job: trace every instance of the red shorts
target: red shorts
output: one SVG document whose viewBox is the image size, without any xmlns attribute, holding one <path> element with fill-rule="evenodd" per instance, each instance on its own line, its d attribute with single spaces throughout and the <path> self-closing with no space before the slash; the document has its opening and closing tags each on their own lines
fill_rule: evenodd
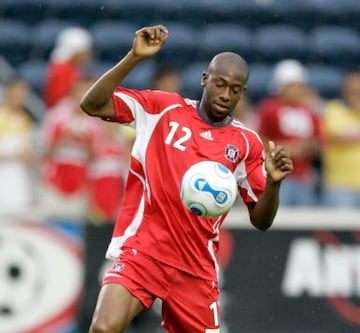
<svg viewBox="0 0 360 333">
<path fill-rule="evenodd" d="M 220 318 L 218 301 L 219 295 L 218 284 L 216 281 L 212 281 L 201 279 L 167 265 L 133 249 L 126 249 L 112 265 L 106 273 L 104 277 L 103 284 L 115 283 L 120 284 L 129 290 L 133 295 L 139 299 L 147 310 L 151 307 L 156 298 L 162 299 L 162 326 L 167 329 L 169 333 L 187 332 L 196 333 L 216 333 L 220 332 Z"/>
</svg>

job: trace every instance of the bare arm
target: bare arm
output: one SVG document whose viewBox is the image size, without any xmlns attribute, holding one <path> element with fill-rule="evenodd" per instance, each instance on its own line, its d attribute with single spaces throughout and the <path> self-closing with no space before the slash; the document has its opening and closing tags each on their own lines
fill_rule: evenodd
<svg viewBox="0 0 360 333">
<path fill-rule="evenodd" d="M 257 202 L 252 204 L 248 204 L 248 208 L 251 222 L 255 227 L 261 230 L 266 230 L 271 226 L 277 212 L 279 204 L 279 192 L 281 181 L 289 174 L 293 171 L 293 165 L 291 160 L 288 155 L 281 146 L 276 146 L 271 140 L 269 143 L 269 151 L 267 154 L 265 162 L 265 167 L 268 174 L 267 177 L 265 190 Z"/>
<path fill-rule="evenodd" d="M 84 95 L 81 100 L 80 104 L 83 111 L 92 116 L 103 117 L 111 117 L 115 116 L 112 100 L 113 93 L 116 88 L 134 67 L 145 58 L 155 55 L 161 48 L 165 42 L 168 36 L 168 31 L 163 25 L 157 25 L 159 26 L 145 27 L 137 31 L 136 32 L 132 47 L 125 57 L 112 68 L 101 76 L 89 90 Z"/>
</svg>

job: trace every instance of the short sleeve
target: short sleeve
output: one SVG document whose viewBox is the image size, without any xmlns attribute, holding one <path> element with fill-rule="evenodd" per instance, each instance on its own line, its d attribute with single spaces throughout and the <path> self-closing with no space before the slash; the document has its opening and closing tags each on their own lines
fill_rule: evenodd
<svg viewBox="0 0 360 333">
<path fill-rule="evenodd" d="M 159 91 L 147 90 L 137 90 L 120 87 L 115 90 L 113 97 L 113 101 L 115 113 L 115 116 L 108 120 L 124 123 L 130 123 L 134 122 L 140 113 L 159 114 L 168 107 L 175 104 L 184 105 L 185 102 L 181 96 L 177 94 Z"/>
<path fill-rule="evenodd" d="M 263 192 L 265 188 L 266 182 L 266 173 L 264 165 L 265 158 L 265 154 L 263 145 L 259 137 L 255 133 L 251 133 L 251 135 L 247 137 L 248 143 L 248 153 L 245 159 L 238 166 L 236 170 L 236 175 L 238 179 L 239 187 L 239 191 L 242 198 L 246 203 L 253 202 L 257 202 L 259 198 Z"/>
</svg>

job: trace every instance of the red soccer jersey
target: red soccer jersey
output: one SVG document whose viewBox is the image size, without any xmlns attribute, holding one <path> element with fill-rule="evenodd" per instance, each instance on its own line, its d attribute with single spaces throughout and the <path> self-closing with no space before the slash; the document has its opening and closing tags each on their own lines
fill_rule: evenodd
<svg viewBox="0 0 360 333">
<path fill-rule="evenodd" d="M 127 161 L 125 160 L 123 143 L 117 138 L 103 136 L 96 142 L 95 146 L 93 160 L 91 165 L 89 178 L 90 178 L 89 194 L 90 208 L 93 213 L 98 215 L 107 222 L 113 222 L 116 218 L 122 199 L 124 190 L 124 184 L 125 174 L 128 168 Z"/>
<path fill-rule="evenodd" d="M 84 189 L 87 181 L 87 170 L 94 144 L 97 140 L 98 132 L 98 125 L 96 119 L 88 117 L 83 113 L 76 113 L 75 109 L 79 107 L 72 101 L 68 99 L 63 99 L 51 112 L 46 115 L 43 125 L 44 147 L 45 153 L 42 171 L 42 176 L 44 180 L 65 195 L 73 195 L 78 193 Z"/>
<path fill-rule="evenodd" d="M 219 228 L 227 214 L 217 218 L 201 218 L 188 211 L 182 203 L 180 197 L 180 182 L 186 170 L 195 163 L 205 160 L 219 161 L 233 171 L 237 179 L 240 193 L 245 202 L 256 202 L 265 188 L 264 155 L 263 146 L 257 134 L 233 119 L 223 126 L 216 127 L 206 122 L 198 112 L 196 101 L 184 99 L 176 94 L 151 90 L 137 91 L 119 87 L 114 94 L 113 99 L 116 114 L 112 121 L 136 124 L 137 137 L 133 147 L 131 162 L 124 201 L 114 229 L 113 237 L 107 252 L 107 258 L 117 258 L 121 247 L 130 247 L 143 252 L 157 260 L 201 278 L 213 280 L 217 278 L 217 266 L 215 256 L 217 245 Z"/>
<path fill-rule="evenodd" d="M 321 135 L 320 122 L 315 113 L 303 105 L 290 105 L 286 104 L 276 97 L 272 97 L 264 100 L 259 106 L 259 124 L 258 133 L 267 138 L 276 142 L 288 142 L 288 143 L 315 138 L 321 143 Z M 306 155 L 292 158 L 294 167 L 294 171 L 288 177 L 306 180 L 312 179 L 313 175 L 312 166 L 312 156 Z"/>
</svg>

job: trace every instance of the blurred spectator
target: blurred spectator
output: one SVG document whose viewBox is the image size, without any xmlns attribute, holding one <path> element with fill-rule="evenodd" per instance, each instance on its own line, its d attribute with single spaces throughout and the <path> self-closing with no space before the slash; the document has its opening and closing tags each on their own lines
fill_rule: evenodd
<svg viewBox="0 0 360 333">
<path fill-rule="evenodd" d="M 182 83 L 181 78 L 179 73 L 175 68 L 171 67 L 159 67 L 155 73 L 152 80 L 151 84 L 151 88 L 155 90 L 159 90 L 171 92 L 178 93 L 181 91 L 182 87 Z"/>
<path fill-rule="evenodd" d="M 93 83 L 93 79 L 84 79 L 77 82 L 73 87 L 69 96 L 63 99 L 45 116 L 43 124 L 43 157 L 42 184 L 40 194 L 40 202 L 42 206 L 49 210 L 46 214 L 49 217 L 74 220 L 79 221 L 84 219 L 87 208 L 88 165 L 93 157 L 94 151 L 94 146 L 98 139 L 99 131 L 99 124 L 96 119 L 88 117 L 81 111 L 79 103 L 80 99 L 91 83 Z"/>
<path fill-rule="evenodd" d="M 308 86 L 304 91 L 304 95 L 302 99 L 302 102 L 319 116 L 321 116 L 324 108 L 325 101 L 318 91 L 313 88 Z"/>
<path fill-rule="evenodd" d="M 112 123 L 102 122 L 100 124 L 101 134 L 94 146 L 94 154 L 89 175 L 90 184 L 89 189 L 89 216 L 92 222 L 97 223 L 114 223 L 123 198 L 124 183 L 128 169 L 128 159 L 126 142 L 122 137 L 118 130 L 118 126 Z"/>
<path fill-rule="evenodd" d="M 0 211 L 11 213 L 21 212 L 32 204 L 33 193 L 32 192 L 32 177 L 33 179 L 32 168 L 33 164 L 36 158 L 35 143 L 33 142 L 35 127 L 35 123 L 26 108 L 26 103 L 29 93 L 29 88 L 26 82 L 19 80 L 12 80 L 5 85 L 3 92 L 3 100 L 0 106 L 0 206 Z"/>
<path fill-rule="evenodd" d="M 270 85 L 273 95 L 260 102 L 258 106 L 259 114 L 259 133 L 262 137 L 266 145 L 270 139 L 285 147 L 292 157 L 294 165 L 294 172 L 283 182 L 280 195 L 281 204 L 284 206 L 297 206 L 314 205 L 317 200 L 315 192 L 315 187 L 317 182 L 312 165 L 313 159 L 320 151 L 321 133 L 320 126 L 320 122 L 315 112 L 308 107 L 308 103 L 304 103 L 303 99 L 307 94 L 307 73 L 303 66 L 297 61 L 289 59 L 281 61 L 275 66 Z"/>
<path fill-rule="evenodd" d="M 92 39 L 90 33 L 85 29 L 77 27 L 72 27 L 62 31 L 57 38 L 55 47 L 51 54 L 45 81 L 44 86 L 44 100 L 48 108 L 52 107 L 61 99 L 69 95 L 73 85 L 83 77 L 84 75 L 82 66 L 90 59 L 92 51 Z"/>
<path fill-rule="evenodd" d="M 324 150 L 324 178 L 325 184 L 324 199 L 324 203 L 329 206 L 360 207 L 360 176 L 358 168 L 360 165 L 360 71 L 349 71 L 344 78 L 342 88 L 342 100 L 333 100 L 324 106 L 323 120 L 326 138 Z"/>
</svg>

